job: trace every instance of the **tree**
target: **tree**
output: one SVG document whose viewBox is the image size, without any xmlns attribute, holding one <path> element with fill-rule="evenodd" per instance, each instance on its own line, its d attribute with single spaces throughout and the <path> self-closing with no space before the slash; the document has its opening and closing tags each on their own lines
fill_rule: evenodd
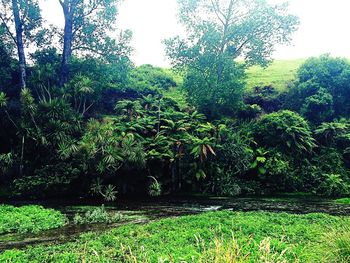
<svg viewBox="0 0 350 263">
<path fill-rule="evenodd" d="M 319 57 L 308 58 L 298 70 L 297 79 L 296 83 L 290 91 L 287 100 L 288 107 L 296 111 L 302 111 L 306 104 L 310 109 L 310 101 L 314 104 L 314 110 L 313 115 L 318 115 L 320 110 L 320 106 L 324 107 L 328 112 L 328 117 L 338 118 L 341 117 L 350 117 L 350 104 L 348 99 L 350 95 L 350 63 L 344 58 L 334 58 L 326 54 Z M 321 104 L 316 107 L 316 100 L 318 100 L 317 104 Z M 331 98 L 332 96 L 333 103 L 331 103 Z"/>
<path fill-rule="evenodd" d="M 69 65 L 70 59 L 74 51 L 80 51 L 80 54 L 84 53 L 96 55 L 102 57 L 109 57 L 109 59 L 118 59 L 128 56 L 131 50 L 128 44 L 131 38 L 131 31 L 121 32 L 117 41 L 107 35 L 115 29 L 115 18 L 117 14 L 117 5 L 120 0 L 59 0 L 63 11 L 65 23 L 63 35 L 63 51 L 61 63 L 60 78 L 60 86 L 62 86 L 68 81 L 69 71 Z"/>
<path fill-rule="evenodd" d="M 275 45 L 288 43 L 292 32 L 296 30 L 298 20 L 295 16 L 287 14 L 287 5 L 270 6 L 265 0 L 213 0 L 209 1 L 201 0 L 179 0 L 179 20 L 185 27 L 187 34 L 185 39 L 177 37 L 166 40 L 166 52 L 174 67 L 186 70 L 185 86 L 196 104 L 203 108 L 208 105 L 209 111 L 206 115 L 216 115 L 212 111 L 219 107 L 219 114 L 227 113 L 231 102 L 231 110 L 238 106 L 241 100 L 243 71 L 242 67 L 232 60 L 242 56 L 247 64 L 257 64 L 265 66 L 270 60 Z"/>
<path fill-rule="evenodd" d="M 24 49 L 26 40 L 33 40 L 35 36 L 35 30 L 41 26 L 42 20 L 39 7 L 38 0 L 11 0 L 11 2 L 7 0 L 2 0 L 0 3 L 0 14 L 1 26 L 5 29 L 8 38 L 13 41 L 17 48 L 18 58 L 19 62 L 20 78 L 21 89 L 26 87 L 26 58 Z"/>
</svg>

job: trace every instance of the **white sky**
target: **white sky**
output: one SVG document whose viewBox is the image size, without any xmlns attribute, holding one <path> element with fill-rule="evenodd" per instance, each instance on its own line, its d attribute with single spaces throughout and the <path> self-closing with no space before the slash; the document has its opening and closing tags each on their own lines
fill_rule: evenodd
<svg viewBox="0 0 350 263">
<path fill-rule="evenodd" d="M 277 47 L 273 58 L 280 59 L 284 59 L 303 58 L 311 56 L 317 56 L 324 53 L 330 53 L 335 56 L 350 57 L 350 33 L 349 29 L 350 23 L 350 0 L 289 0 L 291 13 L 297 15 L 300 19 L 301 23 L 299 29 L 293 36 L 293 41 L 290 46 Z M 137 65 L 146 64 L 151 64 L 159 66 L 168 66 L 164 53 L 163 39 L 183 33 L 181 26 L 177 24 L 177 7 L 176 0 L 124 0 L 120 7 L 117 19 L 119 27 L 123 29 L 129 29 L 133 31 L 133 38 L 132 45 L 135 49 L 133 60 Z M 63 25 L 63 14 L 57 0 L 44 0 L 43 5 L 43 16 L 51 23 L 58 25 Z M 286 2 L 283 0 L 268 0 L 273 3 Z"/>
</svg>

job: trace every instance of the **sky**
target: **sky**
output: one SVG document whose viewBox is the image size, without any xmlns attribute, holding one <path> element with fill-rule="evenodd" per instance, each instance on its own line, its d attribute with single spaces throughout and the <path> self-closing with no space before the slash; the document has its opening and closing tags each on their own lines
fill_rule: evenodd
<svg viewBox="0 0 350 263">
<path fill-rule="evenodd" d="M 289 0 L 290 6 L 290 13 L 298 16 L 300 20 L 300 25 L 298 31 L 293 34 L 293 40 L 291 44 L 287 46 L 277 46 L 273 57 L 276 59 L 289 59 L 306 58 L 312 56 L 317 56 L 328 52 L 334 56 L 350 57 L 350 17 L 349 13 L 350 7 L 350 0 Z M 132 45 L 135 50 L 132 58 L 136 65 L 147 64 L 166 67 L 170 65 L 165 56 L 162 40 L 179 34 L 183 34 L 183 29 L 177 22 L 177 5 L 176 0 L 124 0 L 119 9 L 119 14 L 116 21 L 121 29 L 129 29 L 133 31 L 133 36 Z M 59 26 L 63 26 L 63 14 L 57 0 L 43 0 L 43 15 L 49 22 Z M 267 0 L 273 3 L 278 3 L 285 2 L 285 0 Z"/>
</svg>

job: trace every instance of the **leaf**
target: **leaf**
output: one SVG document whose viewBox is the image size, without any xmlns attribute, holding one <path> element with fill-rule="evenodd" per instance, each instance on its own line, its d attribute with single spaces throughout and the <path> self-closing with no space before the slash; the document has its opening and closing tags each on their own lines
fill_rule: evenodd
<svg viewBox="0 0 350 263">
<path fill-rule="evenodd" d="M 261 167 L 259 167 L 258 170 L 259 174 L 263 175 L 267 173 L 265 172 L 267 172 L 265 168 Z"/>
<path fill-rule="evenodd" d="M 265 163 L 266 162 L 266 158 L 265 157 L 261 157 L 259 155 L 256 159 L 257 162 L 261 163 Z"/>
<path fill-rule="evenodd" d="M 253 169 L 257 167 L 258 166 L 258 162 L 256 159 L 251 165 L 252 170 Z"/>
<path fill-rule="evenodd" d="M 197 180 L 204 179 L 206 178 L 206 174 L 205 173 L 201 168 L 198 172 L 197 170 L 196 177 Z"/>
</svg>

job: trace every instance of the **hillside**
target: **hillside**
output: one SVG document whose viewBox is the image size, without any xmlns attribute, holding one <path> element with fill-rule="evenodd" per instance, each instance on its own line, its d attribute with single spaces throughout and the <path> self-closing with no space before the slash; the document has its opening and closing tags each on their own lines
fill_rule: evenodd
<svg viewBox="0 0 350 263">
<path fill-rule="evenodd" d="M 275 87 L 279 89 L 283 89 L 287 87 L 288 82 L 294 79 L 296 72 L 298 68 L 306 59 L 297 59 L 295 60 L 277 60 L 272 63 L 269 67 L 263 68 L 258 66 L 254 66 L 248 69 L 247 72 L 248 77 L 247 82 L 247 88 L 250 89 L 255 86 L 267 85 L 271 84 L 275 86 Z"/>
</svg>

